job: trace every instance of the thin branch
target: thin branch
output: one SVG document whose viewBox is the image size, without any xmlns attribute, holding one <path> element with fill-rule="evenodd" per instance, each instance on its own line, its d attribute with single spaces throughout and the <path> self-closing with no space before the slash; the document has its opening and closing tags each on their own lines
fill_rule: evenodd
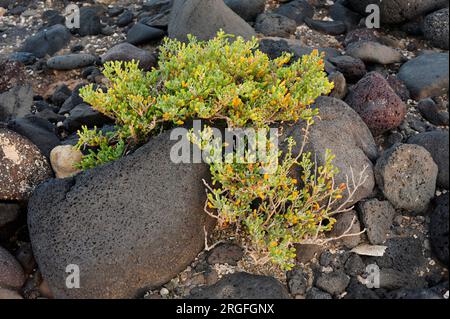
<svg viewBox="0 0 450 319">
<path fill-rule="evenodd" d="M 221 241 L 223 240 L 217 242 L 211 246 L 208 245 L 208 233 L 206 229 L 206 226 L 204 226 L 204 239 L 205 251 L 209 251 L 216 247 L 218 245 L 222 243 L 225 243 L 225 241 Z"/>
</svg>

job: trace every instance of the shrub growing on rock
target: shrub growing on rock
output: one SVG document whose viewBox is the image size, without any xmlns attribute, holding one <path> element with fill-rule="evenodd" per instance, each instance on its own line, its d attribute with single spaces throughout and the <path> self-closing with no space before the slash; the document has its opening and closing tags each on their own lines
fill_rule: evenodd
<svg viewBox="0 0 450 319">
<path fill-rule="evenodd" d="M 328 81 L 323 71 L 323 60 L 316 51 L 290 64 L 292 56 L 287 53 L 273 60 L 257 49 L 257 40 L 247 41 L 240 37 L 230 44 L 229 40 L 230 36 L 220 32 L 216 38 L 207 42 L 199 41 L 190 36 L 190 42 L 185 44 L 175 40 L 166 39 L 160 50 L 159 67 L 149 72 L 139 70 L 137 62 L 109 62 L 105 64 L 104 74 L 110 83 L 108 90 L 94 89 L 93 85 L 83 87 L 80 91 L 80 96 L 95 109 L 115 120 L 117 125 L 117 131 L 106 136 L 83 130 L 80 134 L 79 148 L 86 146 L 98 147 L 96 159 L 122 157 L 123 152 L 113 152 L 107 145 L 114 147 L 120 140 L 131 146 L 142 144 L 155 129 L 169 123 L 180 125 L 187 119 L 194 118 L 213 120 L 225 120 L 230 127 L 243 127 L 248 126 L 261 127 L 279 121 L 296 121 L 302 118 L 312 117 L 318 113 L 308 108 L 318 96 L 331 90 L 333 85 Z M 83 164 L 85 168 L 90 166 L 90 157 Z M 96 162 L 91 166 L 95 166 L 102 163 Z"/>
<path fill-rule="evenodd" d="M 115 120 L 117 126 L 113 132 L 104 133 L 96 129 L 92 130 L 85 128 L 79 132 L 80 138 L 77 148 L 89 148 L 89 154 L 84 156 L 80 167 L 89 168 L 119 158 L 132 149 L 146 142 L 149 137 L 162 129 L 182 124 L 189 119 L 203 119 L 209 122 L 225 121 L 230 128 L 267 128 L 274 123 L 302 120 L 306 123 L 305 136 L 318 113 L 317 109 L 309 107 L 317 97 L 330 92 L 334 85 L 327 80 L 322 57 L 315 51 L 294 62 L 288 53 L 273 60 L 257 49 L 257 40 L 246 41 L 240 37 L 229 41 L 232 36 L 219 32 L 216 38 L 206 42 L 190 37 L 187 44 L 167 38 L 160 49 L 158 68 L 148 72 L 140 71 L 137 62 L 106 62 L 104 74 L 109 81 L 108 90 L 94 90 L 92 85 L 81 89 L 80 94 L 92 107 Z M 327 152 L 325 163 L 318 168 L 310 153 L 301 151 L 295 156 L 291 155 L 295 143 L 290 138 L 287 152 L 269 152 L 272 157 L 268 162 L 282 160 L 275 170 L 268 173 L 264 171 L 263 163 L 253 162 L 247 152 L 245 162 L 221 161 L 210 164 L 213 186 L 207 184 L 208 198 L 204 210 L 219 220 L 220 226 L 233 225 L 246 231 L 242 238 L 250 239 L 252 256 L 261 261 L 271 261 L 289 270 L 295 251 L 292 244 L 305 241 L 317 241 L 320 233 L 331 229 L 335 221 L 333 215 L 344 210 L 345 204 L 336 205 L 348 185 L 335 185 L 334 179 L 337 169 L 332 165 L 333 155 Z M 207 127 L 201 133 L 203 141 L 207 140 L 211 129 Z M 195 139 L 190 133 L 191 141 L 202 148 L 204 142 Z M 294 171 L 300 171 L 300 180 L 293 176 Z M 219 145 L 220 151 L 226 145 Z M 268 148 L 273 147 L 269 141 Z"/>
</svg>

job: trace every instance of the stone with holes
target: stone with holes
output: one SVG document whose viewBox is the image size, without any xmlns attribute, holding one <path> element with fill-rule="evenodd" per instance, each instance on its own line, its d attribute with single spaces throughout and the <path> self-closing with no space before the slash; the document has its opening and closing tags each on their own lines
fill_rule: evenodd
<svg viewBox="0 0 450 319">
<path fill-rule="evenodd" d="M 211 220 L 203 210 L 206 197 L 202 180 L 210 178 L 207 164 L 174 164 L 170 158 L 171 149 L 176 142 L 170 140 L 171 131 L 166 131 L 148 142 L 134 153 L 117 161 L 79 174 L 73 178 L 53 179 L 43 184 L 34 192 L 28 207 L 28 223 L 33 251 L 40 270 L 55 298 L 130 298 L 136 296 L 144 287 L 158 287 L 174 277 L 193 261 L 204 245 L 204 227 L 210 233 Z M 82 285 L 80 289 L 68 289 L 65 284 L 66 268 L 70 264 L 79 265 Z"/>
</svg>

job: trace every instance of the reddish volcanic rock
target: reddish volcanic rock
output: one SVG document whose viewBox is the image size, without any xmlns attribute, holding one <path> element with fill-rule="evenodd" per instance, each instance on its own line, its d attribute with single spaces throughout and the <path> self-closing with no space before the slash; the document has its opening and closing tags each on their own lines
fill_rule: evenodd
<svg viewBox="0 0 450 319">
<path fill-rule="evenodd" d="M 406 106 L 401 99 L 395 92 L 384 78 L 379 73 L 371 72 L 365 76 L 355 85 L 347 96 L 346 101 L 361 117 L 375 136 L 383 133 L 400 125 L 406 115 L 407 110 Z"/>
<path fill-rule="evenodd" d="M 26 76 L 25 69 L 24 65 L 19 62 L 15 61 L 0 61 L 0 93 L 4 92 L 8 90 L 14 86 L 18 84 L 22 84 L 25 80 Z"/>
</svg>

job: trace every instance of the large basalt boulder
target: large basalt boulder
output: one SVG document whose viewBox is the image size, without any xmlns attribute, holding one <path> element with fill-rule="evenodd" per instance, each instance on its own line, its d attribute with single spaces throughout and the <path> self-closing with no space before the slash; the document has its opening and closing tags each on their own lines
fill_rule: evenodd
<svg viewBox="0 0 450 319">
<path fill-rule="evenodd" d="M 347 175 L 352 188 L 352 171 L 356 181 L 361 173 L 366 177 L 365 181 L 356 192 L 349 206 L 371 195 L 375 184 L 372 161 L 375 161 L 378 155 L 377 148 L 372 135 L 368 128 L 355 111 L 350 108 L 345 102 L 331 97 L 321 97 L 316 100 L 315 106 L 319 109 L 320 117 L 310 129 L 306 146 L 306 150 L 317 156 L 317 161 L 318 165 L 323 165 L 325 152 L 328 148 L 336 157 L 332 164 L 338 168 L 340 172 L 336 177 L 336 185 L 347 182 Z M 280 137 L 280 143 L 287 136 L 292 136 L 296 142 L 298 149 L 303 141 L 302 124 L 284 127 L 284 136 Z"/>
<path fill-rule="evenodd" d="M 41 182 L 51 177 L 51 169 L 47 160 L 37 147 L 27 139 L 12 131 L 0 127 L 0 201 L 4 200 L 11 201 L 26 201 L 35 187 Z"/>
<path fill-rule="evenodd" d="M 253 28 L 234 12 L 230 8 L 226 6 L 223 0 L 174 0 L 173 6 L 168 27 L 168 31 L 169 37 L 177 39 L 184 42 L 188 40 L 187 35 L 191 34 L 195 36 L 200 40 L 208 40 L 215 37 L 217 33 L 220 29 L 229 34 L 233 34 L 237 36 L 241 36 L 246 39 L 251 39 L 256 34 Z"/>
<path fill-rule="evenodd" d="M 170 154 L 175 141 L 170 141 L 170 132 L 165 132 L 151 140 L 133 154 L 115 162 L 84 172 L 72 178 L 53 180 L 41 185 L 34 193 L 28 206 L 28 224 L 33 251 L 42 274 L 56 298 L 132 298 L 144 287 L 158 287 L 174 277 L 193 261 L 204 245 L 204 226 L 208 230 L 212 221 L 203 210 L 206 196 L 202 181 L 209 178 L 209 167 L 204 164 L 173 164 Z M 80 270 L 81 289 L 67 289 L 66 284 L 66 267 L 70 264 L 76 264 Z"/>
<path fill-rule="evenodd" d="M 378 5 L 380 9 L 381 21 L 388 24 L 396 24 L 404 22 L 416 17 L 443 7 L 448 6 L 448 0 L 390 0 L 386 1 L 380 0 L 348 0 L 348 7 L 363 15 L 367 15 L 366 10 L 367 6 L 373 4 Z"/>
</svg>

